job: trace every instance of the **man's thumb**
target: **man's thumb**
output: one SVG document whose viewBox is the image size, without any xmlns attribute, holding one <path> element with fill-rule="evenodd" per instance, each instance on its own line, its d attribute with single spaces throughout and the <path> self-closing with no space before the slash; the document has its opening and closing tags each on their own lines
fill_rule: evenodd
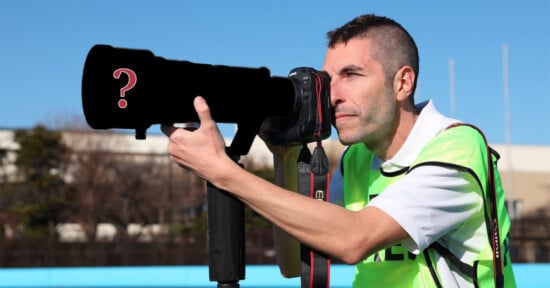
<svg viewBox="0 0 550 288">
<path fill-rule="evenodd" d="M 212 121 L 209 108 L 204 98 L 200 96 L 196 96 L 194 100 L 194 106 L 198 116 L 199 120 L 201 123 L 207 121 Z"/>
</svg>

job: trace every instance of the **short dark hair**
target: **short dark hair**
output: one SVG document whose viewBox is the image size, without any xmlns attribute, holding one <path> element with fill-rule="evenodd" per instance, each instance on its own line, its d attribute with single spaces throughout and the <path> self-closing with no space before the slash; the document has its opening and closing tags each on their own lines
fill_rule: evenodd
<svg viewBox="0 0 550 288">
<path fill-rule="evenodd" d="M 419 73 L 419 60 L 418 49 L 411 35 L 398 23 L 394 20 L 387 17 L 370 14 L 366 14 L 357 17 L 340 27 L 327 33 L 327 37 L 329 41 L 328 47 L 332 48 L 339 43 L 345 43 L 354 38 L 359 38 L 363 37 L 373 39 L 375 49 L 371 56 L 382 65 L 386 76 L 387 85 L 391 85 L 395 73 L 402 67 L 406 65 L 412 68 L 416 76 L 413 90 L 410 98 L 413 99 Z"/>
</svg>

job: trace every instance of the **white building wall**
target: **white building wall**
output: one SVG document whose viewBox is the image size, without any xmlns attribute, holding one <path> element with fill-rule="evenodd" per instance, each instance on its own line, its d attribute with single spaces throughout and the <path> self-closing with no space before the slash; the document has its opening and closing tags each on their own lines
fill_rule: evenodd
<svg viewBox="0 0 550 288">
<path fill-rule="evenodd" d="M 508 198 L 521 202 L 522 210 L 526 212 L 547 208 L 550 203 L 550 146 L 534 145 L 510 145 L 490 144 L 500 155 L 499 168 Z M 139 155 L 166 155 L 166 161 L 168 161 L 167 151 L 168 139 L 165 135 L 148 135 L 146 140 L 136 140 L 134 134 L 81 132 L 63 132 L 63 139 L 65 143 L 76 150 L 85 151 L 97 149 L 109 150 L 115 153 L 125 153 Z M 260 165 L 272 165 L 272 156 L 263 141 L 256 137 L 247 156 L 248 160 Z M 18 145 L 13 140 L 13 130 L 0 130 L 0 149 L 7 150 L 9 160 L 13 162 Z M 335 153 L 339 155 L 345 148 L 336 139 L 323 141 L 327 154 Z M 15 168 L 12 164 L 0 168 L 0 182 L 2 174 L 13 175 Z M 231 139 L 226 139 L 227 146 L 231 144 Z"/>
</svg>

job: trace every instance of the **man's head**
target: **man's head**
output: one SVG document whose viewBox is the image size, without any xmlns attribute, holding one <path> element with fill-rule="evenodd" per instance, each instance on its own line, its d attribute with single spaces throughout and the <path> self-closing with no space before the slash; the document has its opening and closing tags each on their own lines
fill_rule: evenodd
<svg viewBox="0 0 550 288">
<path fill-rule="evenodd" d="M 414 124 L 416 117 L 413 98 L 418 71 L 418 54 L 416 46 L 409 34 L 397 23 L 390 19 L 373 15 L 364 15 L 353 20 L 341 27 L 328 33 L 329 43 L 323 68 L 331 77 L 331 103 L 334 115 L 334 124 L 338 131 L 340 140 L 343 144 L 364 143 L 382 158 L 386 158 L 403 143 Z"/>
<path fill-rule="evenodd" d="M 328 47 L 332 48 L 339 43 L 345 43 L 354 38 L 359 38 L 363 37 L 372 39 L 373 46 L 371 52 L 373 58 L 383 65 L 383 68 L 386 75 L 387 83 L 389 85 L 395 74 L 401 67 L 406 65 L 411 66 L 418 80 L 419 68 L 419 59 L 417 47 L 413 39 L 407 31 L 397 22 L 389 18 L 372 14 L 365 14 L 352 20 L 340 27 L 327 33 L 327 37 L 329 41 Z M 413 95 L 416 88 L 416 80 L 410 99 L 414 103 Z"/>
</svg>

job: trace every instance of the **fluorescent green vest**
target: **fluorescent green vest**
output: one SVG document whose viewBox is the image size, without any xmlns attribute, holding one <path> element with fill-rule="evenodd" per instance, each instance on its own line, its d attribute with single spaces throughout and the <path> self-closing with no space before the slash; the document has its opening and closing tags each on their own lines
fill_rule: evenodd
<svg viewBox="0 0 550 288">
<path fill-rule="evenodd" d="M 344 197 L 345 208 L 356 211 L 368 205 L 369 200 L 383 192 L 386 187 L 403 176 L 409 171 L 420 165 L 440 165 L 448 167 L 453 167 L 472 173 L 479 182 L 483 190 L 483 197 L 485 204 L 485 218 L 487 223 L 489 215 L 489 198 L 487 194 L 487 151 L 484 137 L 476 130 L 467 126 L 459 126 L 442 132 L 431 140 L 423 149 L 412 165 L 397 175 L 383 175 L 379 169 L 371 171 L 371 164 L 375 155 L 362 144 L 351 145 L 346 152 L 343 159 Z M 434 254 L 434 248 L 429 248 L 419 255 L 412 254 L 399 244 L 377 252 L 356 265 L 356 274 L 352 287 L 437 287 L 436 283 L 440 281 L 435 267 Z M 510 221 L 506 210 L 500 177 L 496 168 L 497 157 L 492 155 L 493 165 L 495 172 L 495 183 L 497 190 L 497 203 L 501 248 L 503 255 L 503 270 L 505 287 L 515 287 L 515 282 L 508 250 L 508 236 L 510 228 Z M 471 267 L 474 272 L 471 276 L 472 287 L 494 287 L 493 274 L 493 255 L 488 236 L 486 246 L 477 256 L 474 263 L 462 263 Z"/>
</svg>

